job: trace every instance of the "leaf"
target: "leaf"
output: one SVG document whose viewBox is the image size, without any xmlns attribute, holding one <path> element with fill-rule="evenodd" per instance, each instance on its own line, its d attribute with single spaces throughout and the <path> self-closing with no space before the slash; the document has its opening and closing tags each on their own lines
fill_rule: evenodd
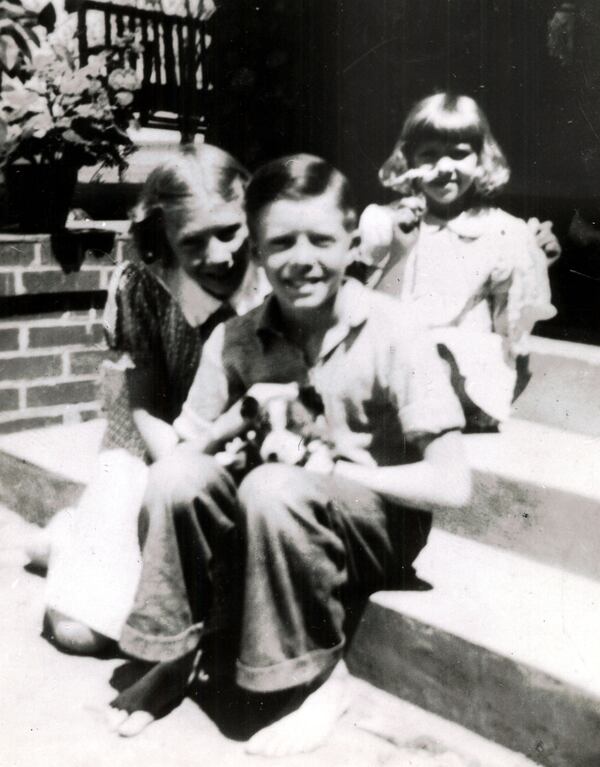
<svg viewBox="0 0 600 767">
<path fill-rule="evenodd" d="M 72 129 L 69 129 L 63 133 L 64 140 L 68 141 L 74 144 L 79 144 L 84 146 L 89 143 L 81 136 Z"/>
<path fill-rule="evenodd" d="M 32 116 L 23 124 L 23 135 L 30 135 L 36 138 L 43 138 L 53 127 L 52 119 L 48 113 L 44 114 L 40 113 Z"/>
<path fill-rule="evenodd" d="M 9 72 L 13 70 L 19 58 L 20 50 L 14 39 L 4 35 L 4 38 L 0 38 L 0 63 L 4 69 Z"/>
<path fill-rule="evenodd" d="M 11 24 L 6 28 L 1 28 L 0 31 L 2 37 L 12 39 L 14 43 L 26 58 L 30 58 L 33 51 L 30 33 L 18 24 Z M 4 61 L 1 63 L 10 71 L 11 67 L 6 66 Z"/>
</svg>

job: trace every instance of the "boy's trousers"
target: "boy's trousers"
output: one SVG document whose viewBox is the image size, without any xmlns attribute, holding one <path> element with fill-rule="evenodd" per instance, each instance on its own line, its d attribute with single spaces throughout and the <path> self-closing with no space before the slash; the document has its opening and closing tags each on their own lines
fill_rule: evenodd
<svg viewBox="0 0 600 767">
<path fill-rule="evenodd" d="M 414 577 L 413 561 L 426 543 L 431 524 L 431 514 L 406 509 L 351 481 L 280 464 L 266 464 L 250 472 L 237 490 L 229 474 L 212 459 L 185 445 L 152 466 L 141 524 L 143 551 L 142 577 L 132 612 L 121 638 L 121 647 L 132 656 L 151 661 L 171 660 L 195 649 L 204 633 L 210 633 L 229 623 L 239 630 L 237 681 L 242 687 L 259 692 L 275 691 L 310 682 L 333 666 L 342 656 L 347 629 L 368 596 L 376 590 L 402 587 Z"/>
</svg>

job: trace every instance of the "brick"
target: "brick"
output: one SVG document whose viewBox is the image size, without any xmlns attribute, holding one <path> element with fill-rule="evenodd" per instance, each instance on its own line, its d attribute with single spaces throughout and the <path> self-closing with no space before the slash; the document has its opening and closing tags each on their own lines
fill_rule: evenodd
<svg viewBox="0 0 600 767">
<path fill-rule="evenodd" d="M 0 389 L 0 411 L 14 410 L 18 409 L 19 397 L 18 389 Z"/>
<path fill-rule="evenodd" d="M 23 284 L 26 293 L 82 292 L 100 290 L 100 269 L 89 270 L 65 274 L 58 270 L 47 269 L 38 271 L 23 272 Z"/>
<path fill-rule="evenodd" d="M 54 424 L 62 423 L 62 416 L 39 416 L 41 417 L 23 418 L 18 418 L 10 421 L 0 422 L 0 433 L 11 433 L 31 429 L 39 428 Z"/>
<path fill-rule="evenodd" d="M 90 325 L 79 325 L 65 324 L 53 326 L 33 327 L 29 329 L 29 347 L 34 348 L 44 347 L 65 346 L 83 344 L 89 345 L 102 343 L 103 339 L 103 332 L 101 323 L 94 323 Z"/>
<path fill-rule="evenodd" d="M 26 266 L 32 263 L 35 253 L 35 242 L 20 241 L 16 239 L 13 241 L 4 242 L 0 241 L 0 266 Z"/>
<path fill-rule="evenodd" d="M 0 296 L 11 296 L 15 294 L 15 285 L 14 274 L 9 272 L 0 272 Z"/>
<path fill-rule="evenodd" d="M 73 233 L 65 244 L 66 248 L 73 249 L 73 260 L 89 265 L 99 264 L 106 265 L 114 265 L 117 261 L 116 236 L 111 232 L 81 232 L 77 234 Z M 41 264 L 46 265 L 55 265 L 59 263 L 53 251 L 50 239 L 41 246 Z M 56 246 L 61 249 L 60 242 Z"/>
<path fill-rule="evenodd" d="M 19 332 L 18 328 L 0 328 L 0 351 L 10 351 L 18 349 L 19 343 Z"/>
<path fill-rule="evenodd" d="M 62 371 L 62 357 L 58 354 L 51 355 L 32 356 L 22 357 L 13 357 L 5 359 L 0 359 L 0 380 L 29 380 L 37 378 L 42 378 L 61 375 Z"/>
<path fill-rule="evenodd" d="M 93 267 L 100 266 L 111 269 L 115 268 L 118 263 L 116 247 L 114 250 L 108 253 L 97 250 L 87 250 L 86 253 L 85 263 L 86 267 Z"/>
<path fill-rule="evenodd" d="M 89 351 L 73 352 L 70 353 L 70 372 L 74 375 L 97 375 L 100 365 L 106 356 L 106 351 L 94 350 Z"/>
<path fill-rule="evenodd" d="M 91 402 L 96 400 L 97 394 L 97 385 L 95 381 L 74 381 L 72 382 L 34 386 L 27 389 L 26 394 L 26 399 L 27 407 L 39 407 L 64 404 L 76 404 L 82 402 Z"/>
<path fill-rule="evenodd" d="M 100 276 L 100 288 L 104 290 L 107 289 L 110 284 L 110 281 L 114 271 L 114 266 L 107 267 L 105 266 L 99 266 Z M 86 271 L 90 269 L 90 266 L 85 266 L 84 269 Z"/>
<path fill-rule="evenodd" d="M 84 410 L 80 411 L 79 414 L 81 421 L 84 422 L 96 419 L 101 417 L 102 413 L 101 408 L 93 408 L 95 409 Z"/>
</svg>

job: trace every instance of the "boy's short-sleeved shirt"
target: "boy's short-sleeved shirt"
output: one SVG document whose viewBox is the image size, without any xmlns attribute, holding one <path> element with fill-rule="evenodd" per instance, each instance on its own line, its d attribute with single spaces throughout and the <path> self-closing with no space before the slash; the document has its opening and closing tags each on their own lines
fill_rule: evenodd
<svg viewBox="0 0 600 767">
<path fill-rule="evenodd" d="M 212 422 L 257 383 L 297 383 L 313 385 L 321 396 L 332 441 L 339 456 L 366 465 L 398 465 L 418 458 L 414 446 L 417 439 L 429 435 L 433 436 L 465 426 L 462 409 L 451 387 L 447 370 L 431 342 L 396 300 L 367 288 L 350 278 L 341 287 L 337 305 L 339 322 L 326 333 L 318 359 L 310 366 L 300 348 L 285 335 L 276 297 L 270 295 L 263 304 L 244 316 L 231 319 L 215 330 L 205 346 L 200 365 L 181 414 L 173 426 L 184 440 L 192 440 L 209 435 Z"/>
</svg>

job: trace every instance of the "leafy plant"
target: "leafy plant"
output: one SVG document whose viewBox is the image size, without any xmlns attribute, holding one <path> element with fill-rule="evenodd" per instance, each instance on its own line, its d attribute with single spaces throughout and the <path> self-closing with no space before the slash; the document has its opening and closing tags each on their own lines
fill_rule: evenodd
<svg viewBox="0 0 600 767">
<path fill-rule="evenodd" d="M 23 60 L 17 71 L 10 76 L 3 77 L 0 95 L 0 165 L 20 161 L 33 163 L 62 161 L 78 166 L 101 164 L 126 168 L 126 156 L 135 149 L 125 130 L 133 117 L 132 106 L 140 81 L 135 71 L 128 66 L 125 51 L 136 45 L 132 39 L 122 39 L 96 56 L 90 56 L 85 66 L 80 65 L 75 45 L 74 23 L 70 20 L 51 33 L 43 36 L 39 45 L 33 49 L 30 60 Z"/>
<path fill-rule="evenodd" d="M 23 60 L 30 59 L 33 51 L 40 43 L 38 26 L 49 31 L 53 28 L 56 21 L 56 13 L 52 2 L 31 0 L 0 0 L 0 73 L 5 72 L 9 73 L 16 69 Z"/>
</svg>

